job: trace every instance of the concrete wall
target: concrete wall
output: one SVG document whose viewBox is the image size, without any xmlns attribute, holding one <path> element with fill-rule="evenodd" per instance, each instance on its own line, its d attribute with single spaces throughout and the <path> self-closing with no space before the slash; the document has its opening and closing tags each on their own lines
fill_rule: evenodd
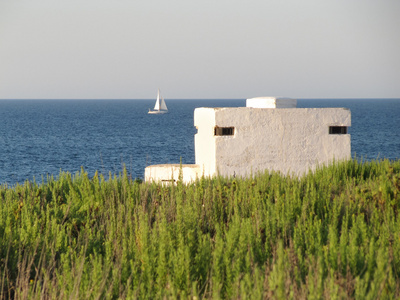
<svg viewBox="0 0 400 300">
<path fill-rule="evenodd" d="M 351 115 L 349 110 L 342 108 L 295 108 L 281 109 L 251 108 L 242 108 L 203 108 L 195 110 L 195 125 L 199 128 L 195 140 L 196 164 L 204 168 L 204 175 L 209 176 L 219 175 L 228 176 L 245 176 L 268 169 L 280 171 L 285 174 L 292 174 L 301 175 L 309 170 L 315 169 L 318 164 L 328 163 L 334 159 L 339 160 L 351 158 L 350 134 L 334 135 L 329 133 L 329 126 L 351 126 Z M 226 127 L 235 127 L 234 136 L 214 136 L 213 126 Z"/>
<path fill-rule="evenodd" d="M 195 163 L 200 166 L 205 174 L 216 174 L 216 146 L 214 134 L 215 120 L 215 111 L 219 110 L 216 108 L 212 109 L 208 108 L 196 108 L 194 115 L 194 124 L 197 129 L 197 133 L 195 135 Z"/>
<path fill-rule="evenodd" d="M 179 175 L 181 168 L 182 170 L 183 182 L 189 183 L 194 181 L 202 176 L 201 168 L 197 165 L 187 164 L 179 165 L 181 164 L 162 164 L 160 165 L 155 165 L 149 166 L 145 168 L 145 181 L 150 182 L 154 181 L 157 182 L 170 183 L 175 182 L 179 179 Z"/>
</svg>

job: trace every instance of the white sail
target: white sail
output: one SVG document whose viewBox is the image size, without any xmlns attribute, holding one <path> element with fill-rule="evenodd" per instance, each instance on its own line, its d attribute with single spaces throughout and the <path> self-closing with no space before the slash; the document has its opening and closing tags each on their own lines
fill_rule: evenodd
<svg viewBox="0 0 400 300">
<path fill-rule="evenodd" d="M 154 108 L 154 110 L 158 110 L 156 111 L 160 110 L 160 92 L 158 88 L 158 91 L 157 98 Z"/>
<path fill-rule="evenodd" d="M 168 109 L 165 102 L 163 97 L 162 96 L 161 101 L 160 110 L 163 110 L 167 111 Z"/>
</svg>

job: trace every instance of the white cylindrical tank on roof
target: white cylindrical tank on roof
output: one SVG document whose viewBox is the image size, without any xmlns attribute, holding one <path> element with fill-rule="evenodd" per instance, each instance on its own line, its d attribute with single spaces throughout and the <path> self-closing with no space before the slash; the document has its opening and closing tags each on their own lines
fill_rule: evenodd
<svg viewBox="0 0 400 300">
<path fill-rule="evenodd" d="M 257 108 L 296 108 L 297 104 L 297 100 L 295 99 L 279 97 L 258 97 L 254 98 L 250 98 L 246 100 L 246 107 Z"/>
</svg>

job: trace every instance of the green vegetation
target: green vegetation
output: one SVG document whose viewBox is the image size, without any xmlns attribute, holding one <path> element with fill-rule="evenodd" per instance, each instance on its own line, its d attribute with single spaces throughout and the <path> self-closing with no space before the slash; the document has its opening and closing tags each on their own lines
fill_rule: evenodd
<svg viewBox="0 0 400 300">
<path fill-rule="evenodd" d="M 61 173 L 57 179 L 49 178 L 45 185 L 29 182 L 11 187 L 0 185 L 0 298 L 98 299 L 135 298 L 236 298 L 261 299 L 265 298 L 326 299 L 395 299 L 400 297 L 400 161 L 382 161 L 362 162 L 352 160 L 320 169 L 300 179 L 283 177 L 275 173 L 267 173 L 247 179 L 201 179 L 192 185 L 165 186 L 130 180 L 126 173 L 106 179 L 96 174 L 91 180 L 83 170 L 77 174 Z"/>
</svg>

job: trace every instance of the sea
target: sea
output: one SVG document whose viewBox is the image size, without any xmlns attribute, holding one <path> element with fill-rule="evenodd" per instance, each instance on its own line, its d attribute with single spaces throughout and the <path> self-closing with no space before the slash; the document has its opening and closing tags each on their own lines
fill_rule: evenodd
<svg viewBox="0 0 400 300">
<path fill-rule="evenodd" d="M 41 183 L 46 182 L 51 175 L 56 179 L 61 172 L 77 173 L 83 169 L 91 177 L 97 171 L 107 178 L 121 173 L 125 167 L 131 178 L 143 178 L 145 166 L 154 164 L 177 163 L 191 164 L 195 162 L 194 149 L 194 136 L 196 130 L 193 124 L 194 109 L 198 107 L 245 107 L 245 99 L 207 99 L 167 100 L 169 114 L 157 115 L 149 115 L 147 110 L 155 105 L 153 100 L 0 100 L 0 184 L 10 186 L 22 184 L 26 181 Z M 390 159 L 395 160 L 400 158 L 400 99 L 298 99 L 297 107 L 345 107 L 351 110 L 352 124 L 350 129 L 353 157 L 360 160 Z"/>
</svg>

